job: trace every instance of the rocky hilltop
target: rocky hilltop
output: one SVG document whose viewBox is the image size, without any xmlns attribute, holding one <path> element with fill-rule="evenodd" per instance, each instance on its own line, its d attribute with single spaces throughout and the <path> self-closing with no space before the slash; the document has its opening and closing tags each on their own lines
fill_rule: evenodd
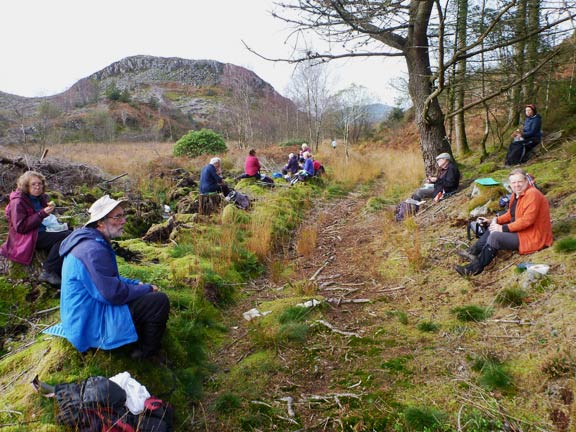
<svg viewBox="0 0 576 432">
<path fill-rule="evenodd" d="M 275 112 L 290 113 L 296 111 L 293 103 L 276 92 L 273 87 L 251 71 L 243 67 L 211 60 L 196 60 L 147 56 L 131 56 L 123 59 L 78 81 L 63 93 L 46 97 L 27 98 L 0 92 L 0 144 L 14 144 L 28 142 L 111 140 L 139 140 L 176 139 L 187 130 L 210 126 L 232 139 L 245 140 L 248 136 L 253 137 L 258 125 L 264 133 L 274 132 L 281 124 L 273 116 Z M 252 130 L 245 130 L 247 126 L 238 124 L 241 120 L 246 123 L 247 118 Z"/>
</svg>

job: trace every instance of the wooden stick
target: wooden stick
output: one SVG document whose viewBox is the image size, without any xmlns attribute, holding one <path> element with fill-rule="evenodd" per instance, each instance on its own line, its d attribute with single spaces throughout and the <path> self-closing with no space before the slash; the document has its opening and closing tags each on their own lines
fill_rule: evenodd
<svg viewBox="0 0 576 432">
<path fill-rule="evenodd" d="M 382 293 L 392 292 L 400 290 L 405 289 L 405 286 L 401 286 L 397 287 L 378 290 L 378 292 L 384 292 Z"/>
<path fill-rule="evenodd" d="M 52 312 L 53 311 L 60 309 L 60 306 L 57 306 L 47 309 L 34 312 L 33 316 L 34 315 L 39 315 Z"/>
<path fill-rule="evenodd" d="M 102 183 L 109 183 L 113 182 L 118 179 L 128 175 L 128 173 L 124 173 L 117 176 L 112 178 L 112 179 L 106 180 Z"/>
<path fill-rule="evenodd" d="M 312 281 L 316 280 L 316 277 L 324 270 L 327 265 L 331 263 L 334 258 L 334 256 L 330 256 L 325 262 L 310 278 L 309 280 Z"/>
<path fill-rule="evenodd" d="M 530 321 L 526 321 L 522 319 L 514 320 L 498 319 L 490 320 L 490 321 L 500 323 L 508 323 L 522 325 L 534 325 L 534 323 Z"/>
<path fill-rule="evenodd" d="M 326 301 L 330 303 L 337 303 L 338 305 L 342 303 L 368 303 L 372 301 L 369 299 L 352 299 L 334 298 L 330 298 L 326 300 Z"/>
<path fill-rule="evenodd" d="M 358 333 L 352 332 L 343 331 L 335 328 L 331 324 L 324 320 L 316 320 L 315 322 L 323 325 L 328 328 L 332 331 L 339 334 L 350 337 L 353 336 L 360 338 L 361 337 Z"/>
</svg>

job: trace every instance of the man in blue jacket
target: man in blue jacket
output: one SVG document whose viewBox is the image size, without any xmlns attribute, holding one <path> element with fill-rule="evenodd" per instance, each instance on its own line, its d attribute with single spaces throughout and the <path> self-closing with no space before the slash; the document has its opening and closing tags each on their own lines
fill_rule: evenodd
<svg viewBox="0 0 576 432">
<path fill-rule="evenodd" d="M 208 164 L 202 169 L 200 179 L 200 193 L 205 194 L 217 192 L 221 192 L 225 197 L 230 193 L 230 189 L 223 180 L 221 176 L 221 159 L 216 157 L 211 159 L 209 164 Z"/>
<path fill-rule="evenodd" d="M 122 277 L 119 273 L 115 253 L 111 246 L 111 240 L 122 235 L 123 227 L 126 222 L 126 216 L 122 200 L 115 200 L 106 195 L 94 203 L 89 209 L 90 219 L 83 228 L 73 231 L 60 246 L 60 253 L 64 258 L 61 291 L 61 323 L 47 330 L 47 333 L 65 337 L 81 352 L 94 348 L 108 350 L 136 342 L 136 347 L 132 353 L 132 357 L 137 359 L 149 357 L 159 351 L 161 339 L 165 330 L 170 308 L 168 297 L 159 291 L 157 286 Z"/>
</svg>

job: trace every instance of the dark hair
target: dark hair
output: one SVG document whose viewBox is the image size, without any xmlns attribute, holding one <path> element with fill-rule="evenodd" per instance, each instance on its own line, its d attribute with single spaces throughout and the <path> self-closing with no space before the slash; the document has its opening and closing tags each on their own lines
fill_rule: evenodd
<svg viewBox="0 0 576 432">
<path fill-rule="evenodd" d="M 534 104 L 528 104 L 524 106 L 526 107 L 524 108 L 531 108 L 534 114 L 538 113 L 537 112 L 536 108 Z"/>
<path fill-rule="evenodd" d="M 250 157 L 251 156 L 255 156 L 256 155 L 256 151 L 255 149 L 251 149 L 249 152 Z"/>
</svg>

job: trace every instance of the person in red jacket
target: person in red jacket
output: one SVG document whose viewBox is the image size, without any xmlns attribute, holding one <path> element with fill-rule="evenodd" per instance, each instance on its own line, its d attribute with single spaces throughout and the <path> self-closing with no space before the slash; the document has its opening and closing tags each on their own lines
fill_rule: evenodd
<svg viewBox="0 0 576 432">
<path fill-rule="evenodd" d="M 509 176 L 509 182 L 513 192 L 508 210 L 505 214 L 494 218 L 490 224 L 489 229 L 485 233 L 471 249 L 470 253 L 477 257 L 468 266 L 455 266 L 455 270 L 462 276 L 476 275 L 481 273 L 484 269 L 496 256 L 498 250 L 516 250 L 521 254 L 530 254 L 552 245 L 553 241 L 549 203 L 543 194 L 535 187 L 531 185 L 525 172 L 521 169 L 514 169 Z"/>
<path fill-rule="evenodd" d="M 249 154 L 245 160 L 244 167 L 245 173 L 235 178 L 236 181 L 246 178 L 254 178 L 263 182 L 268 183 L 273 183 L 272 179 L 260 173 L 261 166 L 259 160 L 256 155 L 256 149 L 250 149 Z"/>
<path fill-rule="evenodd" d="M 28 171 L 19 177 L 16 190 L 10 194 L 10 201 L 5 211 L 9 226 L 8 238 L 0 248 L 0 254 L 15 262 L 25 265 L 31 265 L 35 250 L 45 250 L 48 254 L 47 258 L 43 265 L 39 280 L 56 286 L 61 284 L 61 272 L 63 259 L 59 255 L 59 245 L 72 231 L 66 230 L 55 232 L 49 231 L 43 222 L 47 217 L 53 213 L 56 205 L 52 202 L 48 202 L 48 197 L 45 193 L 46 181 L 42 174 L 34 171 Z"/>
</svg>

